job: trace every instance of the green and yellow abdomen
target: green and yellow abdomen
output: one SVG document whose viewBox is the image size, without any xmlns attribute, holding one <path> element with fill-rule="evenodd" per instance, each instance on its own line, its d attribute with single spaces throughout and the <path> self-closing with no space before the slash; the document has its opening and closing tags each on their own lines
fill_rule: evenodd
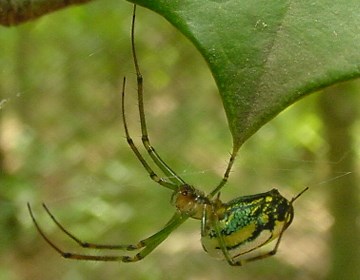
<svg viewBox="0 0 360 280">
<path fill-rule="evenodd" d="M 217 258 L 223 259 L 228 257 L 234 260 L 257 249 L 262 246 L 275 239 L 289 226 L 293 218 L 293 209 L 292 204 L 275 189 L 268 192 L 247 196 L 240 197 L 222 205 L 221 210 L 215 214 L 215 218 L 206 220 L 203 226 L 202 240 L 202 244 L 205 250 L 211 255 Z"/>
</svg>

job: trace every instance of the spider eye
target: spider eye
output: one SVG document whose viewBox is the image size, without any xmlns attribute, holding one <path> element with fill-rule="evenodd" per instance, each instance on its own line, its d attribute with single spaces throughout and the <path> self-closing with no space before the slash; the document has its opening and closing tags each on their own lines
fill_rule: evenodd
<svg viewBox="0 0 360 280">
<path fill-rule="evenodd" d="M 191 186 L 184 184 L 186 185 L 181 186 L 179 191 L 179 195 L 183 196 L 184 197 L 188 197 L 192 195 L 193 193 L 194 195 L 194 190 Z"/>
<path fill-rule="evenodd" d="M 180 193 L 184 196 L 188 196 L 188 190 L 184 190 Z"/>
</svg>

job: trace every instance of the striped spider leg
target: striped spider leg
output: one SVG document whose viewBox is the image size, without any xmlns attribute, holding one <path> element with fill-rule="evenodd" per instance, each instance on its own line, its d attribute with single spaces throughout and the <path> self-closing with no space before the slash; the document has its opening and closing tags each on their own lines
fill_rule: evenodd
<svg viewBox="0 0 360 280">
<path fill-rule="evenodd" d="M 189 217 L 178 211 L 173 216 L 166 224 L 164 228 L 148 238 L 142 240 L 136 244 L 122 245 L 116 245 L 96 244 L 82 241 L 71 233 L 54 217 L 45 204 L 43 206 L 48 215 L 59 228 L 62 231 L 70 238 L 84 248 L 115 250 L 125 250 L 130 251 L 142 249 L 133 257 L 128 256 L 98 255 L 80 254 L 63 251 L 47 237 L 35 218 L 32 210 L 30 204 L 28 204 L 28 209 L 32 219 L 38 231 L 45 241 L 62 256 L 69 259 L 101 261 L 111 261 L 134 262 L 142 259 L 155 249 L 161 242 L 167 238 L 169 234 Z M 177 190 L 179 185 L 186 184 L 160 157 L 150 143 L 147 131 L 146 124 L 143 101 L 143 79 L 138 64 L 135 49 L 134 34 L 135 36 L 135 18 L 136 6 L 134 6 L 132 21 L 131 36 L 132 48 L 135 70 L 136 68 L 139 105 L 139 112 L 141 124 L 142 136 L 142 142 L 154 162 L 167 177 L 170 181 L 162 178 L 157 175 L 143 157 L 130 136 L 127 125 L 125 111 L 125 78 L 124 78 L 122 90 L 122 118 L 127 142 L 136 156 L 148 173 L 151 179 L 162 186 L 173 190 Z"/>
</svg>

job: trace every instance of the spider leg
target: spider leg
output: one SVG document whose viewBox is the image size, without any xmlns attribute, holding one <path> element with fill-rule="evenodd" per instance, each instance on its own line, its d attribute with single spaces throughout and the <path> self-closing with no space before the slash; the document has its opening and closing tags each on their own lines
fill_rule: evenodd
<svg viewBox="0 0 360 280">
<path fill-rule="evenodd" d="M 28 209 L 31 217 L 39 233 L 49 245 L 63 257 L 69 259 L 79 260 L 102 261 L 136 262 L 144 258 L 149 254 L 163 241 L 167 238 L 172 231 L 173 231 L 188 218 L 188 217 L 176 212 L 168 222 L 165 227 L 153 235 L 133 245 L 107 245 L 90 243 L 81 241 L 62 226 L 55 218 L 43 203 L 43 206 L 50 217 L 61 230 L 83 248 L 101 249 L 120 250 L 125 250 L 129 251 L 142 249 L 141 251 L 133 256 L 129 256 L 125 255 L 121 256 L 113 255 L 101 255 L 81 254 L 63 251 L 48 238 L 40 227 L 33 214 L 30 204 L 28 202 Z"/>
<path fill-rule="evenodd" d="M 125 76 L 123 80 L 122 93 L 122 98 L 121 102 L 122 108 L 122 116 L 125 133 L 127 142 L 130 147 L 136 156 L 148 173 L 151 179 L 157 183 L 163 186 L 172 190 L 175 190 L 179 187 L 175 184 L 167 181 L 157 175 L 143 157 L 134 143 L 129 133 L 125 113 L 125 87 L 126 79 Z"/>
<path fill-rule="evenodd" d="M 241 266 L 245 264 L 246 263 L 255 261 L 267 258 L 275 255 L 276 254 L 280 244 L 283 234 L 285 231 L 287 227 L 285 222 L 280 233 L 272 250 L 271 250 L 267 252 L 263 252 L 258 255 L 257 255 L 242 259 L 238 261 L 234 261 L 234 259 L 242 255 L 244 255 L 266 244 L 268 242 L 264 242 L 263 244 L 252 250 L 244 253 L 228 260 L 228 263 L 233 266 Z M 291 201 L 293 201 L 298 197 L 305 191 L 308 189 L 306 188 L 298 195 Z M 289 218 L 285 218 L 286 221 Z"/>
<path fill-rule="evenodd" d="M 233 266 L 241 266 L 245 264 L 246 263 L 255 261 L 267 258 L 268 257 L 274 256 L 277 252 L 283 233 L 285 229 L 280 233 L 280 234 L 273 249 L 267 252 L 264 252 L 258 255 L 257 255 L 239 260 L 240 261 L 234 261 L 234 258 L 227 259 L 228 263 Z M 250 252 L 251 251 L 244 253 L 244 255 Z M 255 251 L 258 248 L 254 248 Z M 262 245 L 258 247 L 259 249 Z"/>
<path fill-rule="evenodd" d="M 205 205 L 204 208 L 201 223 L 201 236 L 204 237 L 208 235 L 208 229 L 209 227 L 208 222 L 213 223 L 212 227 L 213 226 L 218 237 L 218 242 L 221 250 L 226 260 L 230 265 L 234 265 L 234 262 L 232 257 L 231 257 L 229 252 L 227 248 L 226 249 L 226 244 L 223 236 L 220 229 L 219 224 L 219 220 L 217 215 L 212 205 Z M 212 207 L 211 210 L 211 214 L 212 218 L 211 221 L 209 221 L 207 207 Z"/>
<path fill-rule="evenodd" d="M 134 5 L 131 32 L 131 40 L 133 59 L 134 64 L 136 72 L 137 79 L 137 83 L 138 103 L 140 119 L 142 135 L 142 142 L 145 148 L 150 156 L 154 162 L 164 173 L 173 183 L 182 185 L 187 183 L 182 179 L 163 161 L 154 148 L 151 144 L 149 138 L 148 134 L 144 108 L 143 95 L 143 79 L 138 62 L 135 46 L 135 19 L 136 5 Z"/>
<path fill-rule="evenodd" d="M 236 152 L 234 149 L 233 151 L 230 155 L 230 158 L 227 167 L 225 171 L 222 179 L 220 182 L 208 196 L 210 198 L 214 197 L 222 188 L 227 182 L 228 180 L 231 169 L 235 161 L 236 156 Z"/>
<path fill-rule="evenodd" d="M 135 250 L 139 249 L 143 247 L 142 244 L 139 243 L 135 245 L 115 245 L 95 244 L 81 241 L 81 240 L 67 230 L 55 217 L 50 211 L 47 206 L 43 203 L 42 205 L 45 210 L 51 219 L 58 227 L 58 228 L 62 231 L 69 237 L 76 242 L 80 246 L 84 248 L 100 249 L 129 250 L 127 251 Z M 29 208 L 30 212 L 31 214 L 31 210 Z M 37 224 L 36 222 L 35 220 L 35 224 Z"/>
</svg>

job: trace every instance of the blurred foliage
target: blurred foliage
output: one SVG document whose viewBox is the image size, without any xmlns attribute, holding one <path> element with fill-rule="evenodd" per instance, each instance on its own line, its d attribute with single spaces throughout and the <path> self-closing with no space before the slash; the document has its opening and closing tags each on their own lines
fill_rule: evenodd
<svg viewBox="0 0 360 280">
<path fill-rule="evenodd" d="M 233 268 L 206 255 L 201 248 L 199 222 L 191 220 L 176 231 L 157 250 L 144 260 L 136 264 L 80 262 L 61 259 L 39 236 L 30 220 L 26 207 L 28 201 L 32 204 L 36 215 L 50 237 L 60 245 L 70 250 L 81 251 L 59 232 L 40 207 L 40 202 L 45 202 L 66 227 L 82 239 L 93 242 L 108 243 L 132 243 L 153 233 L 162 227 L 173 213 L 169 191 L 153 183 L 133 155 L 125 142 L 120 115 L 120 93 L 122 77 L 127 75 L 127 112 L 131 132 L 136 140 L 140 140 L 135 78 L 130 49 L 130 35 L 131 5 L 110 1 L 107 6 L 96 2 L 85 6 L 66 10 L 14 29 L 0 29 L 1 52 L 0 97 L 1 130 L 0 155 L 1 179 L 0 186 L 0 279 L 62 279 L 172 279 L 325 279 L 330 267 L 332 252 L 328 246 L 334 218 L 328 206 L 328 190 L 334 189 L 332 182 L 339 184 L 347 177 L 336 178 L 328 173 L 330 166 L 339 166 L 352 150 L 356 154 L 354 170 L 342 170 L 355 178 L 359 177 L 359 120 L 350 127 L 354 145 L 334 159 L 328 160 L 329 147 L 325 138 L 323 122 L 318 113 L 318 93 L 297 103 L 264 127 L 244 145 L 239 154 L 228 185 L 221 193 L 224 201 L 242 195 L 262 192 L 276 186 L 289 199 L 306 185 L 312 187 L 295 205 L 295 221 L 284 236 L 278 254 L 274 257 L 239 268 Z M 192 45 L 179 33 L 160 17 L 146 10 L 138 9 L 136 38 L 139 61 L 145 80 L 145 103 L 152 142 L 164 159 L 188 182 L 208 192 L 221 179 L 231 147 L 231 139 L 222 105 L 215 84 L 205 63 Z M 358 104 L 359 100 L 354 94 L 352 103 Z M 354 91 L 360 89 L 357 82 Z"/>
<path fill-rule="evenodd" d="M 360 257 L 360 228 L 358 222 L 358 218 L 360 210 L 359 187 L 359 182 L 357 177 L 351 176 L 347 176 L 344 180 L 333 182 L 333 188 L 329 190 L 330 196 L 329 203 L 331 214 L 334 218 L 334 224 L 331 233 L 331 268 L 327 279 L 358 279 L 360 275 L 360 268 L 358 264 Z M 328 89 L 321 97 L 319 104 L 321 114 L 325 125 L 324 130 L 329 146 L 329 157 L 330 161 L 335 161 L 342 156 L 341 164 L 330 166 L 329 171 L 333 174 L 338 174 L 344 171 L 353 169 L 356 164 L 357 152 L 355 138 L 352 132 L 352 128 L 357 120 L 359 105 L 356 98 L 353 85 L 349 83 L 338 85 Z M 348 153 L 343 157 L 345 151 Z"/>
</svg>

